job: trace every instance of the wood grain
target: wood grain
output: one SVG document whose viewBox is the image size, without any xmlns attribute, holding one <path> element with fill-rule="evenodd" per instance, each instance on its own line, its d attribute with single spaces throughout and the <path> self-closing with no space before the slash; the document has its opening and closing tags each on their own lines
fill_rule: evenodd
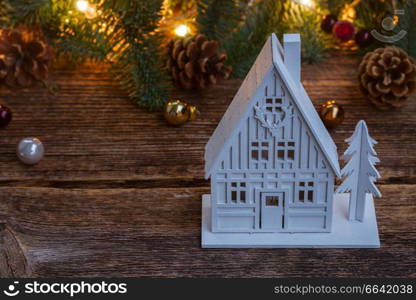
<svg viewBox="0 0 416 300">
<path fill-rule="evenodd" d="M 366 103 L 357 88 L 356 77 L 357 57 L 333 54 L 331 58 L 319 65 L 303 67 L 303 82 L 315 104 L 319 105 L 325 100 L 334 99 L 343 105 L 347 113 L 346 121 L 331 134 L 339 147 L 339 153 L 345 149 L 344 139 L 349 136 L 358 120 L 365 119 L 373 137 L 379 141 L 376 149 L 382 162 L 378 168 L 384 177 L 380 182 L 383 199 L 376 199 L 376 205 L 382 248 L 373 250 L 249 249 L 223 249 L 209 250 L 200 248 L 200 234 L 201 194 L 209 192 L 209 182 L 203 179 L 203 151 L 206 143 L 240 85 L 241 80 L 230 80 L 204 92 L 174 91 L 172 95 L 198 105 L 202 113 L 200 119 L 179 128 L 166 125 L 160 114 L 146 112 L 130 100 L 106 71 L 106 66 L 91 64 L 72 69 L 61 67 L 52 76 L 61 89 L 57 96 L 50 95 L 42 88 L 16 92 L 0 91 L 0 102 L 12 108 L 15 118 L 7 129 L 0 133 L 0 277 L 140 276 L 147 277 L 281 277 L 285 276 L 416 277 L 416 210 L 415 197 L 416 141 L 415 126 L 416 101 L 410 101 L 403 109 L 393 112 L 378 112 Z M 15 155 L 17 141 L 26 136 L 37 136 L 45 143 L 46 156 L 36 167 L 20 164 Z"/>
</svg>

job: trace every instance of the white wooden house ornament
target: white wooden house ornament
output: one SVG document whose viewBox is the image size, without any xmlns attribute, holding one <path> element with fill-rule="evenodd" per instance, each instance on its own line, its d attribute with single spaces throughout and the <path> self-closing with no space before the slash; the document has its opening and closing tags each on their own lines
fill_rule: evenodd
<svg viewBox="0 0 416 300">
<path fill-rule="evenodd" d="M 246 247 L 380 247 L 373 200 L 368 198 L 366 212 L 362 222 L 350 222 L 347 217 L 349 196 L 344 194 L 334 196 L 334 179 L 341 176 L 336 146 L 319 117 L 300 80 L 301 57 L 300 36 L 296 34 L 285 34 L 282 47 L 274 33 L 267 41 L 207 145 L 205 155 L 205 177 L 211 179 L 211 195 L 203 195 L 202 222 L 202 247 L 213 248 Z"/>
</svg>

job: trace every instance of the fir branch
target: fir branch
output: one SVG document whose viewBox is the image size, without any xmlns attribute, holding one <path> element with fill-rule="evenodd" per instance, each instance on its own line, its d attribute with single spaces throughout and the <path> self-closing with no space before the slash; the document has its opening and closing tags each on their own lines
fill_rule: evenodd
<svg viewBox="0 0 416 300">
<path fill-rule="evenodd" d="M 318 6 L 322 9 L 320 10 L 325 10 L 329 11 L 329 13 L 333 15 L 338 16 L 346 4 L 349 4 L 353 2 L 355 0 L 319 0 L 318 2 Z"/>
<path fill-rule="evenodd" d="M 23 24 L 30 27 L 33 26 L 41 28 L 50 33 L 54 32 L 56 39 L 58 36 L 58 32 L 60 32 L 59 25 L 64 24 L 64 20 L 70 10 L 74 8 L 74 1 L 50 0 L 3 0 L 9 8 L 8 15 L 8 21 L 6 26 L 15 26 Z"/>
<path fill-rule="evenodd" d="M 172 13 L 181 13 L 185 15 L 187 14 L 189 10 L 194 10 L 196 3 L 199 0 L 170 0 L 165 3 L 167 9 Z"/>
<path fill-rule="evenodd" d="M 316 13 L 320 11 L 313 11 L 301 5 L 290 2 L 287 5 L 285 12 L 285 22 L 291 32 L 299 32 L 301 35 L 302 57 L 302 63 L 311 64 L 319 62 L 323 60 L 325 56 L 324 52 L 327 47 L 327 45 L 325 37 L 320 29 L 320 16 Z"/>
<path fill-rule="evenodd" d="M 112 45 L 106 37 L 105 31 L 103 31 L 97 26 L 88 22 L 81 22 L 83 23 L 67 25 L 60 37 L 56 39 L 53 43 L 57 53 L 60 56 L 65 56 L 65 58 L 73 62 L 81 62 L 87 59 L 100 60 L 104 60 L 112 48 Z"/>
<path fill-rule="evenodd" d="M 400 15 L 398 24 L 394 30 L 394 34 L 399 34 L 399 32 L 404 31 L 406 32 L 406 35 L 401 39 L 394 43 L 393 45 L 401 48 L 407 52 L 410 55 L 416 58 L 416 25 L 415 27 L 416 21 L 416 0 L 409 0 L 402 4 L 404 5 L 397 7 L 404 10 L 404 15 Z"/>
<path fill-rule="evenodd" d="M 300 32 L 302 37 L 302 55 L 304 63 L 315 63 L 321 61 L 324 57 L 324 51 L 326 47 L 325 39 L 319 28 L 320 24 L 320 20 L 319 15 L 305 7 L 296 3 L 289 1 L 282 1 L 264 0 L 257 3 L 248 9 L 247 14 L 242 25 L 227 38 L 222 44 L 228 55 L 228 62 L 233 68 L 232 76 L 237 77 L 244 77 L 254 61 L 258 53 L 270 34 L 275 32 L 279 37 L 288 32 Z"/>
<path fill-rule="evenodd" d="M 123 87 L 128 92 L 130 97 L 134 99 L 141 105 L 150 110 L 157 110 L 162 108 L 168 97 L 168 93 L 170 85 L 167 73 L 163 66 L 164 59 L 161 49 L 163 38 L 156 30 L 158 27 L 161 17 L 162 0 L 151 0 L 146 1 L 136 0 L 109 0 L 104 3 L 103 8 L 107 11 L 111 11 L 117 16 L 115 22 L 112 27 L 113 32 L 109 36 L 109 40 L 113 42 L 116 46 L 110 54 L 115 61 L 111 69 Z"/>
<path fill-rule="evenodd" d="M 222 43 L 222 47 L 226 50 L 228 57 L 227 61 L 233 68 L 232 76 L 243 78 L 251 66 L 269 35 L 273 32 L 280 35 L 285 32 L 286 26 L 282 22 L 284 14 L 286 0 L 281 1 L 271 0 L 263 0 L 248 8 L 244 22 L 240 27 L 236 30 Z"/>
<path fill-rule="evenodd" d="M 11 9 L 9 4 L 8 1 L 0 1 L 0 24 L 2 24 L 2 26 L 6 27 L 8 22 L 9 22 L 10 11 Z"/>
<path fill-rule="evenodd" d="M 4 0 L 8 8 L 8 21 L 5 25 L 12 27 L 24 25 L 41 29 L 45 37 L 52 46 L 54 46 L 58 55 L 66 55 L 67 59 L 79 61 L 90 58 L 99 59 L 103 59 L 110 48 L 103 33 L 100 33 L 100 28 L 93 22 L 85 18 L 83 14 L 74 10 L 75 2 L 71 1 L 53 0 Z M 70 10 L 74 13 L 69 14 Z"/>
<path fill-rule="evenodd" d="M 375 29 L 379 30 L 381 26 L 381 21 L 387 14 L 391 8 L 391 1 L 367 0 L 366 1 L 362 1 L 358 3 L 355 7 L 356 15 L 356 19 L 355 23 L 358 27 L 365 28 L 370 30 Z"/>
<path fill-rule="evenodd" d="M 112 62 L 111 70 L 131 97 L 141 105 L 151 110 L 160 109 L 166 100 L 168 91 L 170 86 L 165 73 L 161 51 L 162 37 L 156 32 L 161 16 L 162 0 L 113 0 L 99 1 L 90 0 L 90 4 L 94 2 L 102 13 L 92 20 L 88 20 L 82 13 L 76 10 L 74 1 L 50 0 L 3 0 L 7 5 L 7 26 L 16 26 L 21 24 L 41 28 L 50 43 L 55 47 L 58 54 L 64 54 L 66 58 L 78 60 L 89 58 L 102 60 L 110 58 Z M 4 11 L 0 5 L 0 12 L 5 15 Z"/>
<path fill-rule="evenodd" d="M 242 20 L 247 7 L 248 0 L 226 0 L 228 1 L 220 0 L 199 0 L 197 4 L 198 15 L 196 19 L 198 26 L 198 32 L 207 36 L 209 39 L 219 41 L 220 43 L 232 32 L 237 28 Z"/>
<path fill-rule="evenodd" d="M 15 24 L 38 25 L 45 21 L 46 19 L 51 17 L 52 13 L 53 4 L 52 0 L 4 0 L 4 3 L 8 6 L 9 10 L 8 12 L 9 16 L 9 21 L 7 25 L 11 24 Z"/>
</svg>

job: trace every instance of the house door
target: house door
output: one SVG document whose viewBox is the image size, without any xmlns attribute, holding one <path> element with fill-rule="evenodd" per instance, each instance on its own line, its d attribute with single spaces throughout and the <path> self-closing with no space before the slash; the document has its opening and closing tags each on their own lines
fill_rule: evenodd
<svg viewBox="0 0 416 300">
<path fill-rule="evenodd" d="M 266 193 L 261 193 L 261 219 L 260 230 L 266 230 L 279 231 L 283 229 L 284 223 L 284 192 L 268 192 Z"/>
</svg>

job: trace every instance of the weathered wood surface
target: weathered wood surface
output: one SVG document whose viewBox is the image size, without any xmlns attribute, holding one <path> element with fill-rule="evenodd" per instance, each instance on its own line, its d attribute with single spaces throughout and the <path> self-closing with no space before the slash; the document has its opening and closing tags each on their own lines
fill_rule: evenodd
<svg viewBox="0 0 416 300">
<path fill-rule="evenodd" d="M 85 276 L 230 277 L 334 276 L 361 277 L 416 277 L 416 177 L 415 173 L 416 163 L 416 101 L 409 102 L 403 109 L 395 112 L 377 112 L 365 102 L 358 90 L 356 82 L 357 57 L 335 55 L 320 65 L 303 67 L 303 82 L 316 106 L 330 98 L 343 104 L 348 116 L 344 124 L 331 133 L 339 147 L 339 154 L 345 149 L 344 139 L 350 136 L 358 119 L 365 119 L 373 137 L 379 141 L 376 149 L 382 162 L 378 168 L 383 176 L 380 186 L 384 198 L 375 200 L 382 247 L 374 250 L 356 249 L 265 249 L 209 250 L 200 248 L 200 232 L 201 194 L 209 192 L 209 182 L 203 179 L 203 153 L 205 145 L 240 84 L 240 80 L 231 80 L 202 93 L 174 91 L 174 95 L 199 105 L 202 114 L 200 119 L 181 128 L 167 126 L 161 115 L 144 111 L 131 102 L 102 66 L 90 65 L 73 69 L 60 68 L 52 76 L 62 89 L 56 97 L 41 88 L 11 93 L 3 90 L 0 94 L 0 101 L 13 109 L 15 118 L 8 128 L 0 131 L 0 277 Z M 27 166 L 20 163 L 14 154 L 17 141 L 26 136 L 37 136 L 45 143 L 46 157 L 37 166 Z"/>
</svg>

